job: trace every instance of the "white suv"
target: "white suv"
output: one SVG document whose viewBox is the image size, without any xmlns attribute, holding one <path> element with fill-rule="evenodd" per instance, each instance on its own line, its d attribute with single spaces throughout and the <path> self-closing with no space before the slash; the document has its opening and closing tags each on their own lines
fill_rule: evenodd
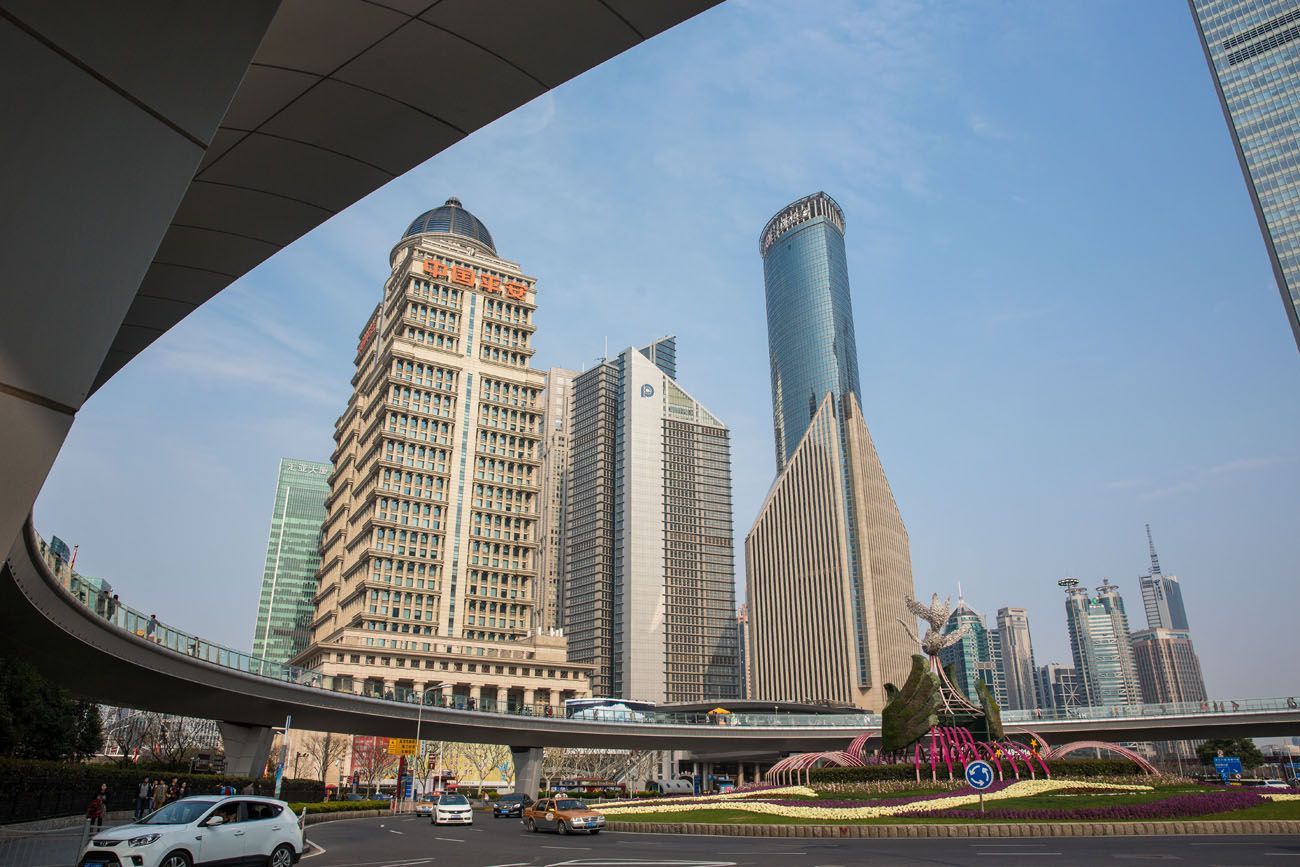
<svg viewBox="0 0 1300 867">
<path fill-rule="evenodd" d="M 303 848 L 303 833 L 298 818 L 284 801 L 248 796 L 200 796 L 185 798 L 167 805 L 136 823 L 101 831 L 90 840 L 77 863 L 79 867 L 190 867 L 209 864 L 252 864 L 289 867 L 300 859 Z"/>
</svg>

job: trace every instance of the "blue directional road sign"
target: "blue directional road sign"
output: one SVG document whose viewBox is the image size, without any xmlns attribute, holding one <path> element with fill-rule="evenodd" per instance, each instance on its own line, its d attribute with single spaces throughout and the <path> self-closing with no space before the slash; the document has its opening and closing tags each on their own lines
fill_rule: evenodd
<svg viewBox="0 0 1300 867">
<path fill-rule="evenodd" d="M 1214 758 L 1214 765 L 1221 778 L 1225 783 L 1229 782 L 1231 778 L 1240 778 L 1244 772 L 1242 762 L 1240 757 L 1232 756 L 1218 756 Z"/>
<path fill-rule="evenodd" d="M 967 764 L 965 770 L 965 780 L 975 790 L 982 791 L 991 787 L 995 779 L 994 770 L 987 761 L 977 760 Z"/>
</svg>

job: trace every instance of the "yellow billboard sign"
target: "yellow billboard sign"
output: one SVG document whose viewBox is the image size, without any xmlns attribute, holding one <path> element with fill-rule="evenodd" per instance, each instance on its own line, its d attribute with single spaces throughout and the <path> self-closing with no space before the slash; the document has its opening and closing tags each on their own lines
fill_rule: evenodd
<svg viewBox="0 0 1300 867">
<path fill-rule="evenodd" d="M 389 755 L 399 756 L 406 755 L 414 755 L 418 750 L 417 739 L 397 738 L 388 738 L 387 750 Z"/>
</svg>

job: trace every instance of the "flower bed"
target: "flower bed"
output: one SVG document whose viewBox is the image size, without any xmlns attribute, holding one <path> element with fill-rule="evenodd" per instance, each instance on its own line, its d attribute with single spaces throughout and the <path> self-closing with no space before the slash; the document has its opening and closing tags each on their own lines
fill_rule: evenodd
<svg viewBox="0 0 1300 867">
<path fill-rule="evenodd" d="M 730 802 L 740 799 L 756 797 L 770 797 L 776 795 L 800 795 L 806 797 L 816 797 L 817 793 L 812 789 L 802 786 L 763 786 L 751 788 L 738 789 L 731 792 L 704 796 L 683 795 L 644 799 L 623 800 L 603 806 L 613 807 L 634 806 L 638 807 L 653 806 L 664 809 L 705 806 L 722 802 Z"/>
<path fill-rule="evenodd" d="M 791 801 L 770 797 L 793 792 L 776 789 L 757 793 L 766 797 L 741 798 L 718 796 L 689 805 L 681 801 L 650 803 L 627 803 L 601 806 L 594 808 L 612 818 L 630 815 L 674 812 L 683 809 L 706 809 L 711 806 L 733 810 L 795 818 L 831 820 L 851 820 L 922 814 L 960 808 L 979 802 L 978 793 L 968 791 L 957 794 L 943 793 L 877 802 L 828 801 L 811 804 L 805 801 Z M 1044 794 L 1057 791 L 1085 789 L 1092 792 L 1121 791 L 1133 792 L 1152 791 L 1152 787 L 1104 783 L 1041 779 L 1003 783 L 983 793 L 985 802 Z M 805 789 L 799 795 L 812 791 Z"/>
<path fill-rule="evenodd" d="M 1249 791 L 1220 791 L 1178 795 L 1152 802 L 1101 807 L 1068 809 L 999 809 L 990 815 L 966 808 L 918 811 L 909 815 L 951 818 L 1038 820 L 1088 820 L 1117 821 L 1178 818 L 1231 812 L 1258 806 L 1264 802 L 1259 794 Z"/>
</svg>

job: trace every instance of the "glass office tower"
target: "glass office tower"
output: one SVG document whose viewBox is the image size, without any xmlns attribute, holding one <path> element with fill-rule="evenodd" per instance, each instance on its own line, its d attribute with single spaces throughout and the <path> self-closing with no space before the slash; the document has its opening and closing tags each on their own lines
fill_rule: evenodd
<svg viewBox="0 0 1300 867">
<path fill-rule="evenodd" d="M 1295 340 L 1300 347 L 1300 165 L 1296 158 L 1300 148 L 1300 8 L 1294 0 L 1188 0 L 1255 209 Z"/>
<path fill-rule="evenodd" d="M 842 400 L 850 392 L 861 402 L 855 337 L 844 241 L 844 215 L 835 201 L 822 191 L 787 206 L 770 220 L 761 235 L 760 252 L 763 259 L 775 428 L 777 467 L 780 473 L 805 434 L 823 396 L 829 392 L 834 396 L 837 415 L 843 415 Z"/>
<path fill-rule="evenodd" d="M 329 478 L 332 468 L 330 464 L 285 458 L 280 461 L 276 498 L 270 529 L 253 649 L 254 656 L 278 663 L 286 663 L 306 647 L 309 640 L 320 561 L 321 528 L 326 516 L 325 504 L 330 492 Z"/>
<path fill-rule="evenodd" d="M 759 238 L 763 257 L 778 476 L 746 540 L 749 634 L 746 649 L 751 697 L 762 700 L 816 700 L 881 710 L 887 698 L 886 683 L 903 684 L 916 646 L 901 621 L 908 616 L 904 600 L 914 593 L 907 533 L 862 412 L 844 239 L 844 215 L 832 198 L 820 191 L 788 205 L 768 221 Z"/>
</svg>

